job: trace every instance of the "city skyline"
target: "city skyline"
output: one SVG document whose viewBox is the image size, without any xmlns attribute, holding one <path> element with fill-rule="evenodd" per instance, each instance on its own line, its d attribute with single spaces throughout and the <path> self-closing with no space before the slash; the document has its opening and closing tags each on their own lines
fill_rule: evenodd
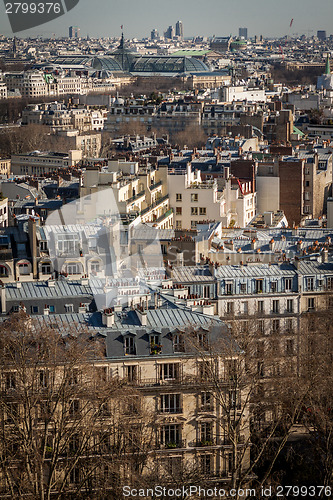
<svg viewBox="0 0 333 500">
<path fill-rule="evenodd" d="M 19 37 L 39 36 L 48 37 L 54 34 L 58 37 L 68 36 L 68 27 L 74 25 L 80 28 L 82 37 L 89 35 L 93 37 L 111 37 L 120 35 L 122 24 L 127 38 L 149 38 L 151 30 L 155 28 L 162 34 L 170 25 L 175 26 L 178 20 L 182 19 L 186 37 L 197 36 L 225 36 L 231 34 L 237 37 L 239 26 L 246 26 L 248 30 L 248 36 L 262 35 L 266 37 L 281 37 L 296 33 L 305 34 L 311 29 L 314 35 L 318 30 L 326 30 L 328 37 L 332 31 L 330 24 L 332 16 L 331 0 L 321 0 L 321 8 L 309 0 L 288 2 L 283 0 L 277 4 L 271 3 L 269 7 L 261 0 L 254 0 L 250 4 L 244 0 L 239 0 L 237 12 L 234 5 L 220 0 L 211 0 L 205 6 L 206 15 L 197 15 L 198 11 L 203 9 L 202 3 L 197 0 L 191 3 L 187 0 L 180 2 L 173 0 L 167 3 L 159 2 L 156 12 L 152 12 L 150 0 L 143 0 L 139 3 L 129 0 L 112 4 L 104 0 L 100 0 L 100 16 L 94 4 L 86 0 L 80 0 L 79 4 L 72 11 L 57 19 L 34 29 L 18 32 Z M 12 34 L 7 16 L 3 15 L 0 18 L 0 33 L 8 37 Z M 1 3 L 1 9 L 4 14 L 5 8 Z M 294 20 L 290 28 L 290 20 Z"/>
</svg>

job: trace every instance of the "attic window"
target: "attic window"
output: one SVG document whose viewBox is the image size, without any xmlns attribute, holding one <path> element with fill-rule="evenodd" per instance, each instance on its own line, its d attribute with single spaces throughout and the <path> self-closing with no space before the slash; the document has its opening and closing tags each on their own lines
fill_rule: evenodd
<svg viewBox="0 0 333 500">
<path fill-rule="evenodd" d="M 126 336 L 124 340 L 125 355 L 134 355 L 136 354 L 135 343 L 135 338 L 132 336 Z"/>
<path fill-rule="evenodd" d="M 160 335 L 152 334 L 154 335 L 150 335 L 150 354 L 159 354 L 161 351 L 162 347 L 160 343 Z"/>
</svg>

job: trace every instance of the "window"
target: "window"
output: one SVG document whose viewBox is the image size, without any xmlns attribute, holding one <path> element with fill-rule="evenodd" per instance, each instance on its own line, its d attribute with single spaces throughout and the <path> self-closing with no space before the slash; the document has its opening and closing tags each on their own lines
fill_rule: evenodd
<svg viewBox="0 0 333 500">
<path fill-rule="evenodd" d="M 243 316 L 244 315 L 248 314 L 248 303 L 247 301 L 243 301 L 242 303 L 241 301 L 241 305 L 240 312 Z"/>
<path fill-rule="evenodd" d="M 231 295 L 233 292 L 233 284 L 229 282 L 226 282 L 225 285 L 225 292 L 227 295 Z"/>
<path fill-rule="evenodd" d="M 191 223 L 191 229 L 196 229 L 197 223 L 197 221 L 192 220 Z"/>
<path fill-rule="evenodd" d="M 240 395 L 238 390 L 232 389 L 233 390 L 229 390 L 229 408 L 232 409 L 240 409 L 241 407 L 241 400 Z"/>
<path fill-rule="evenodd" d="M 213 436 L 213 427 L 211 422 L 202 422 L 200 426 L 200 433 L 201 443 L 203 444 L 207 444 L 212 442 Z"/>
<path fill-rule="evenodd" d="M 66 313 L 72 313 L 74 312 L 74 308 L 73 304 L 65 304 L 65 309 Z"/>
<path fill-rule="evenodd" d="M 290 356 L 293 355 L 294 355 L 294 339 L 287 339 L 286 344 L 286 354 Z"/>
<path fill-rule="evenodd" d="M 308 311 L 311 311 L 315 309 L 315 300 L 312 296 L 312 298 L 308 298 L 308 302 L 307 300 L 308 306 Z"/>
<path fill-rule="evenodd" d="M 182 207 L 176 207 L 176 215 L 182 215 Z"/>
<path fill-rule="evenodd" d="M 174 351 L 175 353 L 180 352 L 185 352 L 185 345 L 184 338 L 183 334 L 177 334 L 173 335 L 173 343 Z"/>
<path fill-rule="evenodd" d="M 90 265 L 91 270 L 92 274 L 94 274 L 100 272 L 100 263 L 97 261 L 92 261 Z"/>
<path fill-rule="evenodd" d="M 288 332 L 292 332 L 293 330 L 293 320 L 290 318 L 289 317 L 286 321 L 286 331 Z"/>
<path fill-rule="evenodd" d="M 304 213 L 310 213 L 310 205 L 304 205 Z"/>
<path fill-rule="evenodd" d="M 182 229 L 182 221 L 178 220 L 176 220 L 176 229 Z"/>
<path fill-rule="evenodd" d="M 191 207 L 191 215 L 198 215 L 198 207 Z"/>
<path fill-rule="evenodd" d="M 213 398 L 211 393 L 207 392 L 202 392 L 200 398 L 200 407 L 201 411 L 212 411 L 213 409 Z"/>
<path fill-rule="evenodd" d="M 80 274 L 81 270 L 81 268 L 80 264 L 76 263 L 71 263 L 73 264 L 67 264 L 66 266 L 66 270 L 67 274 L 72 275 L 76 274 Z"/>
<path fill-rule="evenodd" d="M 5 381 L 6 389 L 8 390 L 15 389 L 16 387 L 16 373 L 14 372 L 6 372 L 5 375 Z"/>
<path fill-rule="evenodd" d="M 180 369 L 179 371 L 180 366 L 179 363 L 166 363 L 160 365 L 160 380 L 175 380 L 179 379 L 180 373 Z"/>
<path fill-rule="evenodd" d="M 306 278 L 306 285 L 307 291 L 311 291 L 314 290 L 314 279 L 313 277 L 310 277 Z"/>
<path fill-rule="evenodd" d="M 53 305 L 49 305 L 48 308 L 50 313 L 54 313 L 55 311 L 55 306 Z"/>
<path fill-rule="evenodd" d="M 264 313 L 264 301 L 258 301 L 258 313 Z"/>
<path fill-rule="evenodd" d="M 256 279 L 255 292 L 258 293 L 262 293 L 263 291 L 263 280 L 261 279 Z"/>
<path fill-rule="evenodd" d="M 264 334 L 265 330 L 265 324 L 264 320 L 259 320 L 258 325 L 258 330 L 260 334 Z"/>
<path fill-rule="evenodd" d="M 326 282 L 326 286 L 327 290 L 333 290 L 333 277 L 327 277 Z"/>
<path fill-rule="evenodd" d="M 48 374 L 45 370 L 41 370 L 40 372 L 39 370 L 39 383 L 40 387 L 46 388 L 48 385 Z"/>
<path fill-rule="evenodd" d="M 310 185 L 310 181 L 306 180 L 305 183 L 305 187 L 309 187 Z"/>
<path fill-rule="evenodd" d="M 2 265 L 0 265 L 0 276 L 3 277 L 7 277 L 8 275 L 8 271 L 6 267 Z"/>
<path fill-rule="evenodd" d="M 293 313 L 293 301 L 292 299 L 288 299 L 287 302 L 287 312 L 289 313 Z"/>
<path fill-rule="evenodd" d="M 272 293 L 275 293 L 277 290 L 277 283 L 278 282 L 275 281 L 271 282 L 270 287 Z"/>
<path fill-rule="evenodd" d="M 280 329 L 280 320 L 276 319 L 278 320 L 273 320 L 272 323 L 272 332 L 274 333 L 278 333 Z"/>
<path fill-rule="evenodd" d="M 202 216 L 206 216 L 206 207 L 200 207 L 199 210 L 199 214 Z"/>
<path fill-rule="evenodd" d="M 272 305 L 272 311 L 274 314 L 278 314 L 279 312 L 279 300 L 273 300 Z"/>
<path fill-rule="evenodd" d="M 226 314 L 229 315 L 233 315 L 234 313 L 234 303 L 232 302 L 227 302 L 226 307 Z"/>
<path fill-rule="evenodd" d="M 125 337 L 125 355 L 132 355 L 136 354 L 135 345 L 135 338 L 132 336 L 129 336 Z"/>
<path fill-rule="evenodd" d="M 40 241 L 40 250 L 43 251 L 47 251 L 47 241 Z"/>
<path fill-rule="evenodd" d="M 166 447 L 170 446 L 171 447 L 179 446 L 181 442 L 181 431 L 180 426 L 179 424 L 175 424 L 173 425 L 164 425 L 161 430 L 161 444 L 165 445 Z"/>
<path fill-rule="evenodd" d="M 285 291 L 291 291 L 292 289 L 292 278 L 285 278 L 284 283 L 285 281 Z"/>
<path fill-rule="evenodd" d="M 192 193 L 191 196 L 191 200 L 192 204 L 194 202 L 198 202 L 198 194 L 196 193 Z"/>
<path fill-rule="evenodd" d="M 241 283 L 240 286 L 240 292 L 242 293 L 246 293 L 247 289 L 246 283 Z"/>
<path fill-rule="evenodd" d="M 39 307 L 37 306 L 31 306 L 31 313 L 34 314 L 38 314 L 39 310 Z"/>
<path fill-rule="evenodd" d="M 181 410 L 180 399 L 180 394 L 165 394 L 160 396 L 160 406 L 161 412 L 166 413 L 179 413 L 183 410 Z"/>
<path fill-rule="evenodd" d="M 50 263 L 42 263 L 41 268 L 41 273 L 44 275 L 51 274 L 51 267 Z"/>
<path fill-rule="evenodd" d="M 80 404 L 79 400 L 73 400 L 70 402 L 69 411 L 69 418 L 75 418 L 79 416 L 80 410 Z"/>
<path fill-rule="evenodd" d="M 28 275 L 29 273 L 29 264 L 27 263 L 20 263 L 19 266 L 19 274 L 22 275 Z"/>
<path fill-rule="evenodd" d="M 182 202 L 182 195 L 181 193 L 177 193 L 176 196 L 176 202 Z"/>
<path fill-rule="evenodd" d="M 129 365 L 125 367 L 126 375 L 127 380 L 130 382 L 134 382 L 138 381 L 138 366 L 136 365 Z"/>
<path fill-rule="evenodd" d="M 200 460 L 201 472 L 202 474 L 207 475 L 211 473 L 211 455 L 209 454 L 205 454 L 200 456 Z"/>
<path fill-rule="evenodd" d="M 202 380 L 206 380 L 210 378 L 211 376 L 212 369 L 209 361 L 202 361 L 198 362 L 198 374 L 200 379 Z"/>
<path fill-rule="evenodd" d="M 62 235 L 58 235 L 57 238 L 57 247 L 59 254 L 72 254 L 72 256 L 75 252 L 76 247 L 78 247 L 79 239 L 77 235 L 73 234 L 64 234 Z"/>
</svg>

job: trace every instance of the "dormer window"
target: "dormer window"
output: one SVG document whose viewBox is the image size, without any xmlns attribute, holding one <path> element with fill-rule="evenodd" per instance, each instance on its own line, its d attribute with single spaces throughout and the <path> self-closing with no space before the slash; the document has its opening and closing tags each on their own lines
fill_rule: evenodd
<svg viewBox="0 0 333 500">
<path fill-rule="evenodd" d="M 185 348 L 184 335 L 182 334 L 174 334 L 173 337 L 173 342 L 174 352 L 177 353 L 181 352 L 185 352 Z"/>
<path fill-rule="evenodd" d="M 135 337 L 133 336 L 126 336 L 124 340 L 125 355 L 134 355 L 136 354 L 135 343 Z"/>
<path fill-rule="evenodd" d="M 150 335 L 150 354 L 159 354 L 161 351 L 162 347 L 160 343 L 160 335 L 154 334 L 152 335 Z"/>
</svg>

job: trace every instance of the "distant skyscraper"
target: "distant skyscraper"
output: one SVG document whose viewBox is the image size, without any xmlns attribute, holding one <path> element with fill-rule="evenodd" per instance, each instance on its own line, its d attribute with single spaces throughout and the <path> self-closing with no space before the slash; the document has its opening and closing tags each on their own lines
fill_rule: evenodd
<svg viewBox="0 0 333 500">
<path fill-rule="evenodd" d="M 182 37 L 181 38 L 182 40 L 184 35 L 183 30 L 183 25 L 182 21 L 177 21 L 176 26 L 176 36 Z"/>
<path fill-rule="evenodd" d="M 175 35 L 175 31 L 173 26 L 169 26 L 165 33 L 164 34 L 165 38 L 168 39 L 173 39 Z"/>
<path fill-rule="evenodd" d="M 324 30 L 320 30 L 318 31 L 317 32 L 317 38 L 320 40 L 326 40 L 326 31 Z"/>
<path fill-rule="evenodd" d="M 248 29 L 246 28 L 239 28 L 239 37 L 244 37 L 247 41 L 248 35 Z"/>
<path fill-rule="evenodd" d="M 69 38 L 79 38 L 80 36 L 80 28 L 79 28 L 76 26 L 70 26 L 69 29 Z"/>
<path fill-rule="evenodd" d="M 153 41 L 158 39 L 159 38 L 159 34 L 157 30 L 158 29 L 153 29 L 151 32 L 151 40 Z"/>
</svg>

